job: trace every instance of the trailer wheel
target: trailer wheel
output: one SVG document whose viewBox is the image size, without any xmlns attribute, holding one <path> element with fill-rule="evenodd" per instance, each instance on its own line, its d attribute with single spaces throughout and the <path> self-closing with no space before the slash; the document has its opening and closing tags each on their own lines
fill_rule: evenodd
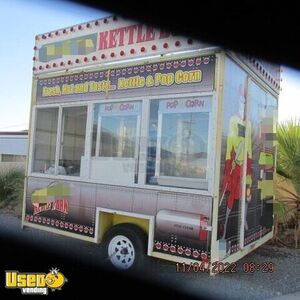
<svg viewBox="0 0 300 300">
<path fill-rule="evenodd" d="M 145 259 L 146 253 L 146 248 L 147 240 L 146 235 L 140 228 L 135 225 L 126 223 L 124 224 L 119 224 L 114 226 L 109 230 L 105 236 L 105 254 L 111 266 L 120 270 L 136 270 L 140 268 L 143 264 Z"/>
</svg>

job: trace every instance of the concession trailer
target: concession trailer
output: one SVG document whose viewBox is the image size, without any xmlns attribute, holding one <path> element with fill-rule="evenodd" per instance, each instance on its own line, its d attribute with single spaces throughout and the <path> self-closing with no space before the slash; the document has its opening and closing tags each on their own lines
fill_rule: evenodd
<svg viewBox="0 0 300 300">
<path fill-rule="evenodd" d="M 104 243 L 105 253 L 112 265 L 121 269 L 132 269 L 140 265 L 145 255 L 186 264 L 199 264 L 211 272 L 222 272 L 225 266 L 233 263 L 273 237 L 273 208 L 276 143 L 277 105 L 279 90 L 280 67 L 257 59 L 244 56 L 146 25 L 116 17 L 109 17 L 35 36 L 35 41 L 29 142 L 22 224 L 28 226 L 96 243 Z"/>
</svg>

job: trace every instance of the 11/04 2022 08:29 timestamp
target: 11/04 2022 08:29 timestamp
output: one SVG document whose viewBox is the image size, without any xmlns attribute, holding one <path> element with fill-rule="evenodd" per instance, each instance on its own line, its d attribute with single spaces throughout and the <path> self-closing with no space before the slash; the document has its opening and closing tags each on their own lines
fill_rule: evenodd
<svg viewBox="0 0 300 300">
<path fill-rule="evenodd" d="M 176 272 L 181 273 L 194 273 L 205 272 L 209 273 L 210 271 L 215 274 L 220 273 L 238 273 L 237 263 L 233 263 L 216 261 L 217 262 L 205 262 L 177 263 L 175 264 L 176 268 Z M 241 271 L 245 273 L 253 273 L 257 272 L 266 273 L 273 273 L 275 270 L 275 266 L 273 262 L 264 262 L 260 263 L 250 262 L 246 262 L 242 264 Z"/>
</svg>

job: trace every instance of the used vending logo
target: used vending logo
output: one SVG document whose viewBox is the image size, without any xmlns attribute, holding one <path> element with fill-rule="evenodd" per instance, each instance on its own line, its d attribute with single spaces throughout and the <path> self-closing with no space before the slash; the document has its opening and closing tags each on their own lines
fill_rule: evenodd
<svg viewBox="0 0 300 300">
<path fill-rule="evenodd" d="M 17 271 L 5 271 L 6 275 L 6 282 L 5 287 L 8 289 L 15 289 L 19 288 L 22 294 L 27 295 L 48 295 L 48 290 L 50 289 L 53 291 L 57 290 L 61 290 L 62 286 L 67 282 L 67 278 L 56 268 L 52 268 L 49 273 L 21 273 Z"/>
</svg>

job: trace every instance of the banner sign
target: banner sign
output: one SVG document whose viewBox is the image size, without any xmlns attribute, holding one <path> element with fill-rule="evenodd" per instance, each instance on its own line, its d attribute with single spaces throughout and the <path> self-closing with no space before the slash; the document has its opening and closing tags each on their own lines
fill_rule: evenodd
<svg viewBox="0 0 300 300">
<path fill-rule="evenodd" d="M 150 91 L 159 89 L 159 91 L 181 88 L 183 86 L 195 87 L 196 91 L 208 91 L 213 89 L 215 61 L 215 56 L 199 56 L 186 59 L 181 59 L 156 63 L 140 65 L 109 70 L 81 73 L 38 80 L 37 93 L 37 101 L 48 101 L 57 100 L 54 102 L 65 100 L 79 96 L 81 100 L 83 94 L 85 99 L 97 99 L 114 95 L 129 92 L 132 96 L 132 91 L 140 91 L 140 95 L 145 94 L 149 95 Z"/>
</svg>

